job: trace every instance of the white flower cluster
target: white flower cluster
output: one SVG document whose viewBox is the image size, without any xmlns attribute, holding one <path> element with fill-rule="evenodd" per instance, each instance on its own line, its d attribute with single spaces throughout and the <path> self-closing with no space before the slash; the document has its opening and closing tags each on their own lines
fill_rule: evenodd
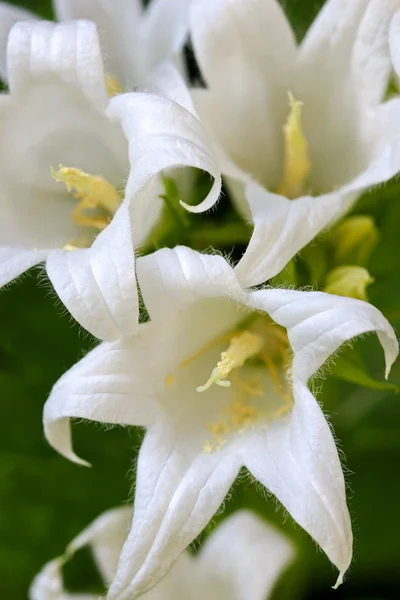
<svg viewBox="0 0 400 600">
<path fill-rule="evenodd" d="M 396 336 L 384 316 L 370 303 L 344 295 L 273 287 L 271 282 L 301 249 L 346 213 L 363 191 L 400 173 L 400 95 L 385 101 L 391 71 L 400 72 L 400 0 L 327 0 L 300 46 L 277 0 L 152 0 L 144 11 L 139 0 L 53 0 L 59 23 L 38 21 L 31 13 L 0 4 L 0 71 L 10 90 L 0 98 L 0 208 L 1 214 L 0 285 L 4 285 L 42 261 L 56 293 L 73 317 L 102 342 L 57 381 L 44 407 L 44 431 L 49 444 L 70 460 L 85 464 L 72 450 L 69 419 L 75 418 L 147 428 L 139 454 L 130 532 L 126 528 L 128 508 L 105 513 L 72 543 L 65 556 L 48 564 L 31 586 L 31 600 L 74 598 L 63 589 L 61 569 L 65 557 L 89 542 L 108 587 L 109 600 L 205 598 L 263 600 L 294 553 L 290 543 L 249 512 L 237 513 L 218 528 L 195 559 L 183 552 L 211 520 L 243 466 L 273 494 L 339 570 L 339 584 L 352 559 L 352 534 L 343 474 L 333 435 L 309 386 L 310 380 L 340 345 L 366 332 L 376 332 L 386 355 L 387 374 L 399 351 Z M 234 265 L 221 255 L 201 252 L 184 245 L 144 253 L 147 241 L 165 213 L 165 174 L 187 179 L 186 188 L 195 186 L 191 167 L 209 174 L 213 183 L 198 204 L 177 200 L 171 209 L 185 215 L 209 211 L 221 196 L 222 177 L 239 214 L 252 223 L 252 236 L 240 260 Z M 181 50 L 189 38 L 206 86 L 188 89 Z"/>
</svg>

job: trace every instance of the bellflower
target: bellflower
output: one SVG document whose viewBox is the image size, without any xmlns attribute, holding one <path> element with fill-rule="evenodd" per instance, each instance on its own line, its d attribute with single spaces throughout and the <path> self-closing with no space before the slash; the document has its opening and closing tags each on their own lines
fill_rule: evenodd
<svg viewBox="0 0 400 600">
<path fill-rule="evenodd" d="M 114 339 L 122 333 L 135 332 L 137 322 L 132 307 L 137 301 L 133 243 L 141 244 L 157 218 L 161 205 L 154 176 L 164 168 L 186 163 L 176 148 L 175 137 L 163 135 L 164 145 L 172 138 L 170 152 L 157 160 L 157 152 L 151 162 L 142 154 L 143 141 L 137 140 L 134 145 L 125 139 L 121 126 L 109 114 L 109 96 L 101 51 L 95 25 L 88 21 L 72 21 L 56 25 L 46 22 L 22 22 L 15 25 L 9 35 L 7 60 L 9 93 L 0 95 L 0 210 L 1 214 L 0 285 L 6 284 L 34 265 L 46 260 L 47 273 L 60 299 L 79 323 L 100 339 Z M 220 186 L 219 173 L 207 151 L 207 141 L 194 114 L 187 111 L 186 122 L 196 136 L 196 143 L 188 142 L 185 147 L 190 156 L 190 164 L 206 170 L 210 168 L 216 180 L 212 193 L 218 197 Z M 172 67 L 159 70 L 160 89 L 173 89 L 179 77 Z M 129 114 L 132 94 L 120 94 L 115 98 Z M 135 176 L 125 203 L 125 183 L 131 168 Z M 146 106 L 146 94 L 138 94 L 137 105 Z M 176 105 L 171 99 L 159 98 L 160 103 Z M 138 107 L 137 120 L 143 117 Z M 148 209 L 139 211 L 143 203 Z"/>
<path fill-rule="evenodd" d="M 212 600 L 266 600 L 279 577 L 294 558 L 294 549 L 291 543 L 279 532 L 249 511 L 242 510 L 229 517 L 209 536 L 200 552 L 194 557 L 185 552 L 180 556 L 170 573 L 153 589 L 142 596 L 143 600 L 199 600 L 205 598 Z M 86 545 L 90 545 L 100 572 L 107 585 L 115 572 L 124 537 L 127 533 L 126 526 L 130 511 L 127 507 L 108 511 L 99 517 L 68 546 L 66 555 L 47 564 L 35 579 L 30 589 L 30 600 L 95 600 L 99 596 L 68 593 L 64 590 L 62 578 L 62 565 L 74 552 Z"/>
<path fill-rule="evenodd" d="M 117 89 L 130 89 L 145 82 L 150 71 L 163 61 L 177 57 L 186 39 L 188 31 L 188 16 L 189 0 L 152 0 L 144 10 L 141 0 L 79 0 L 54 0 L 53 5 L 56 19 L 62 21 L 87 19 L 95 23 L 99 31 L 102 50 L 110 85 L 114 83 Z M 7 81 L 6 54 L 7 38 L 10 29 L 16 22 L 26 20 L 32 21 L 40 18 L 33 13 L 6 3 L 0 3 L 0 76 Z"/>
<path fill-rule="evenodd" d="M 361 193 L 371 186 L 387 181 L 400 171 L 400 100 L 384 103 L 391 68 L 388 45 L 388 28 L 393 11 L 399 7 L 399 0 L 328 0 L 300 45 L 296 43 L 295 36 L 277 0 L 195 0 L 192 5 L 191 22 L 193 47 L 208 89 L 193 90 L 193 97 L 201 118 L 219 145 L 222 170 L 227 176 L 245 183 L 235 195 L 241 207 L 254 223 L 254 232 L 240 269 L 243 282 L 249 270 L 257 269 L 259 284 L 267 280 L 283 268 L 290 258 L 323 229 L 348 210 Z"/>
<path fill-rule="evenodd" d="M 118 570 L 109 592 L 109 599 L 127 600 L 138 597 L 162 578 L 185 547 L 193 541 L 213 516 L 243 466 L 280 500 L 289 513 L 314 539 L 340 571 L 339 582 L 350 563 L 352 552 L 351 524 L 347 508 L 343 474 L 331 430 L 307 383 L 341 344 L 363 333 L 376 331 L 386 354 L 387 373 L 398 352 L 397 340 L 389 323 L 376 308 L 362 301 L 323 293 L 276 289 L 244 289 L 237 273 L 223 257 L 198 253 L 186 247 L 160 250 L 137 261 L 138 280 L 150 320 L 140 325 L 137 334 L 111 343 L 102 343 L 65 374 L 54 387 L 44 409 L 44 428 L 48 441 L 63 455 L 76 462 L 85 463 L 72 451 L 69 418 L 74 417 L 110 423 L 145 426 L 147 432 L 138 457 L 134 514 L 131 531 L 123 549 Z"/>
</svg>

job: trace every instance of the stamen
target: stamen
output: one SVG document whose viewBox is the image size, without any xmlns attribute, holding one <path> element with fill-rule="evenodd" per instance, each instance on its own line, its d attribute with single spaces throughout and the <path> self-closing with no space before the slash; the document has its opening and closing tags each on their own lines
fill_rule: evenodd
<svg viewBox="0 0 400 600">
<path fill-rule="evenodd" d="M 165 379 L 165 383 L 166 387 L 168 387 L 172 386 L 175 380 L 175 378 L 173 374 L 168 374 Z"/>
<path fill-rule="evenodd" d="M 79 201 L 78 205 L 72 213 L 72 218 L 78 225 L 102 230 L 107 227 L 111 219 L 121 202 L 121 198 L 116 188 L 106 181 L 103 177 L 90 175 L 79 169 L 60 165 L 58 171 L 51 170 L 51 174 L 56 181 L 65 183 L 68 191 L 72 193 Z M 105 214 L 89 215 L 86 211 L 100 210 L 104 210 Z"/>
<path fill-rule="evenodd" d="M 114 75 L 110 73 L 106 73 L 105 77 L 105 81 L 107 92 L 109 96 L 109 97 L 113 97 L 123 92 L 123 89 L 117 77 Z"/>
<path fill-rule="evenodd" d="M 213 370 L 209 379 L 205 384 L 196 388 L 196 392 L 202 392 L 208 389 L 214 383 L 223 387 L 230 387 L 231 382 L 226 380 L 229 374 L 232 370 L 240 367 L 244 364 L 246 360 L 258 354 L 264 345 L 263 339 L 259 336 L 254 334 L 249 331 L 243 331 L 231 338 L 229 349 L 221 353 L 221 359 Z"/>
<path fill-rule="evenodd" d="M 303 133 L 302 128 L 301 116 L 302 112 L 302 103 L 296 100 L 291 93 L 289 93 L 290 113 L 284 127 L 284 141 L 285 139 L 283 177 L 281 182 L 277 189 L 277 193 L 291 199 L 301 196 L 305 192 L 306 181 L 311 169 L 311 164 L 309 158 L 307 141 Z"/>
</svg>

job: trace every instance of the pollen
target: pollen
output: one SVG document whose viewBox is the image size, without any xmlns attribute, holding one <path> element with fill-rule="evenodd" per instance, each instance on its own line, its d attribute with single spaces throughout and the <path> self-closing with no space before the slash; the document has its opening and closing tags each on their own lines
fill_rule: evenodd
<svg viewBox="0 0 400 600">
<path fill-rule="evenodd" d="M 51 174 L 56 181 L 64 183 L 68 191 L 72 193 L 79 202 L 72 214 L 72 218 L 75 223 L 81 226 L 94 228 L 100 231 L 106 228 L 111 220 L 113 215 L 122 201 L 117 189 L 103 178 L 104 177 L 91 175 L 79 169 L 60 165 L 58 171 L 51 170 Z"/>
<path fill-rule="evenodd" d="M 284 160 L 283 177 L 281 182 L 277 189 L 277 193 L 291 199 L 301 196 L 305 191 L 307 179 L 311 169 L 311 164 L 309 158 L 307 141 L 302 130 L 302 103 L 296 100 L 290 92 L 289 94 L 290 112 L 283 129 L 284 135 Z"/>
<path fill-rule="evenodd" d="M 107 92 L 110 98 L 122 93 L 123 89 L 117 77 L 111 73 L 107 73 L 105 76 L 105 81 Z"/>
<path fill-rule="evenodd" d="M 213 383 L 223 387 L 230 387 L 232 383 L 226 379 L 231 371 L 240 367 L 250 358 L 259 354 L 264 344 L 263 339 L 259 336 L 246 330 L 239 333 L 231 338 L 229 348 L 225 351 L 221 353 L 221 359 L 213 370 L 210 377 L 206 383 L 196 388 L 196 392 L 203 392 L 210 388 Z"/>
</svg>

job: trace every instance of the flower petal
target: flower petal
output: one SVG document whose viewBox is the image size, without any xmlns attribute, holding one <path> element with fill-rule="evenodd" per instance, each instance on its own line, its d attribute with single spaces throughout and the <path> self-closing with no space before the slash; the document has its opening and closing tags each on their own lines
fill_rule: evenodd
<svg viewBox="0 0 400 600">
<path fill-rule="evenodd" d="M 365 108 L 374 107 L 384 100 L 391 71 L 391 65 L 388 41 L 389 26 L 394 13 L 399 5 L 397 0 L 372 0 L 368 6 L 358 29 L 352 55 L 351 67 L 353 82 L 358 95 L 361 107 Z"/>
<path fill-rule="evenodd" d="M 12 94 L 23 94 L 27 86 L 33 83 L 48 83 L 56 80 L 66 83 L 79 89 L 94 108 L 103 112 L 108 102 L 101 54 L 95 25 L 88 21 L 75 21 L 56 25 L 48 22 L 25 22 L 17 23 L 12 29 L 9 36 L 7 58 L 9 87 Z"/>
<path fill-rule="evenodd" d="M 155 66 L 166 60 L 171 58 L 181 50 L 188 36 L 189 24 L 189 10 L 190 2 L 187 0 L 152 0 L 148 5 L 144 13 L 141 25 L 143 38 L 147 46 L 148 54 L 148 64 L 150 68 Z"/>
<path fill-rule="evenodd" d="M 132 508 L 129 506 L 123 506 L 106 511 L 97 518 L 70 543 L 67 548 L 67 553 L 69 556 L 85 546 L 90 545 L 97 565 L 104 580 L 107 584 L 111 582 L 116 572 L 121 550 L 128 534 L 130 522 L 132 517 Z"/>
<path fill-rule="evenodd" d="M 49 251 L 43 250 L 28 250 L 2 246 L 4 247 L 0 247 L 0 287 L 4 286 L 32 267 L 47 259 Z"/>
<path fill-rule="evenodd" d="M 371 0 L 354 0 L 350 2 L 343 0 L 328 0 L 324 5 L 308 31 L 300 47 L 299 60 L 303 63 L 322 65 L 328 60 L 335 61 L 340 68 L 347 67 L 351 49 L 356 38 L 359 25 L 365 11 Z"/>
<path fill-rule="evenodd" d="M 149 180 L 165 169 L 172 167 L 192 166 L 207 172 L 214 178 L 214 183 L 207 197 L 197 206 L 185 206 L 189 211 L 198 213 L 209 209 L 217 202 L 221 188 L 221 180 L 219 167 L 213 155 L 212 145 L 200 122 L 188 111 L 171 100 L 151 94 L 136 93 L 132 94 L 122 94 L 112 99 L 107 113 L 110 118 L 120 121 L 129 145 L 129 154 L 131 165 L 131 171 L 126 188 L 126 198 L 132 202 L 132 209 L 135 215 L 134 220 L 142 221 L 140 214 L 148 207 L 143 206 L 143 199 L 139 193 L 145 186 Z"/>
<path fill-rule="evenodd" d="M 282 421 L 271 424 L 267 430 L 254 433 L 248 439 L 241 452 L 245 464 L 255 478 L 274 494 L 297 522 L 309 533 L 340 571 L 338 584 L 349 566 L 352 555 L 352 539 L 351 524 L 346 502 L 344 479 L 334 440 L 328 424 L 317 402 L 305 385 L 296 382 L 293 391 L 295 402 L 292 413 L 286 422 Z"/>
<path fill-rule="evenodd" d="M 246 186 L 246 196 L 254 224 L 254 230 L 248 246 L 242 258 L 235 269 L 236 274 L 244 287 L 249 287 L 263 283 L 280 272 L 293 257 L 319 233 L 351 205 L 354 199 L 352 195 L 332 194 L 319 197 L 306 196 L 295 200 L 289 200 L 266 190 L 253 181 Z"/>
<path fill-rule="evenodd" d="M 391 56 L 392 64 L 398 78 L 400 78 L 400 10 L 397 11 L 392 20 L 389 31 L 389 44 Z"/>
<path fill-rule="evenodd" d="M 248 78 L 253 83 L 253 76 L 256 71 L 262 78 L 277 78 L 292 65 L 296 50 L 294 34 L 278 2 L 274 0 L 193 0 L 191 10 L 191 24 L 192 36 L 197 59 L 209 87 L 227 90 L 237 90 L 243 98 L 249 94 Z"/>
<path fill-rule="evenodd" d="M 89 464 L 75 455 L 72 448 L 69 418 L 87 419 L 112 424 L 148 426 L 154 421 L 159 409 L 154 397 L 154 391 L 151 376 L 140 358 L 149 342 L 146 333 L 146 326 L 141 326 L 135 338 L 136 344 L 130 347 L 128 338 L 114 343 L 104 343 L 93 350 L 64 374 L 54 386 L 44 408 L 43 418 L 45 435 L 48 441 L 60 454 L 79 464 Z M 132 365 L 140 363 L 143 367 L 132 372 Z"/>
<path fill-rule="evenodd" d="M 307 292 L 279 289 L 269 289 L 250 292 L 248 303 L 252 307 L 266 311 L 278 324 L 285 327 L 294 353 L 292 368 L 293 381 L 297 379 L 305 384 L 311 376 L 315 374 L 329 357 L 344 343 L 362 334 L 375 331 L 384 350 L 386 362 L 386 376 L 388 376 L 392 365 L 398 354 L 398 343 L 392 327 L 379 310 L 367 302 L 320 292 Z"/>
<path fill-rule="evenodd" d="M 295 553 L 294 547 L 290 541 L 276 529 L 254 514 L 246 510 L 241 510 L 228 517 L 208 538 L 196 561 L 210 581 L 220 582 L 225 581 L 228 589 L 233 587 L 236 597 L 242 600 L 264 600 L 270 595 L 277 580 L 282 573 L 293 560 Z M 226 598 L 233 598 L 232 594 Z"/>
<path fill-rule="evenodd" d="M 0 5 L 0 77 L 5 81 L 7 81 L 7 58 L 6 60 L 7 42 L 9 33 L 13 25 L 19 21 L 30 20 L 34 20 L 38 18 L 35 14 L 21 8 L 18 8 L 10 4 L 1 2 Z"/>
<path fill-rule="evenodd" d="M 246 297 L 245 293 L 239 284 L 233 270 L 225 259 L 221 256 L 203 254 L 183 246 L 179 246 L 173 249 L 164 248 L 145 257 L 140 257 L 137 262 L 137 268 L 138 280 L 145 305 L 152 319 L 156 319 L 160 316 L 171 311 L 180 311 L 188 307 L 201 298 L 212 298 L 225 297 L 244 302 Z"/>
<path fill-rule="evenodd" d="M 158 582 L 166 573 L 181 553 L 198 535 L 207 524 L 224 499 L 240 468 L 237 457 L 222 452 L 211 454 L 193 454 L 188 440 L 176 438 L 176 434 L 166 428 L 165 423 L 148 430 L 139 454 L 133 521 L 131 531 L 123 549 L 116 577 L 110 588 L 108 597 L 111 599 L 126 600 L 144 593 Z"/>
<path fill-rule="evenodd" d="M 46 564 L 42 570 L 35 578 L 30 588 L 29 595 L 30 600 L 96 600 L 97 595 L 87 594 L 68 594 L 64 589 L 62 568 L 66 559 L 85 546 L 90 545 L 101 574 L 107 583 L 111 580 L 115 572 L 121 549 L 126 536 L 131 510 L 128 506 L 107 511 L 100 516 L 70 543 L 66 551 L 66 556 L 57 558 Z"/>
<path fill-rule="evenodd" d="M 135 270 L 134 252 L 128 207 L 124 203 L 117 212 L 109 226 L 100 233 L 90 248 L 70 251 L 58 249 L 49 256 L 46 267 L 48 275 L 59 297 L 73 316 L 84 328 L 97 337 L 104 340 L 113 340 L 120 336 L 134 333 L 138 325 L 138 297 Z"/>
<path fill-rule="evenodd" d="M 124 87 L 131 86 L 139 83 L 146 71 L 146 48 L 143 44 L 140 35 L 141 0 L 115 0 L 111 3 L 107 0 L 55 0 L 55 10 L 59 20 L 65 20 L 88 19 L 96 24 L 99 32 L 104 58 L 108 72 L 117 78 Z"/>
<path fill-rule="evenodd" d="M 212 95 L 212 105 L 204 105 L 204 115 L 199 106 L 201 118 L 232 160 L 242 169 L 264 184 L 273 187 L 278 184 L 282 147 L 282 130 L 287 110 L 287 93 L 290 88 L 289 75 L 295 57 L 296 47 L 293 33 L 280 5 L 274 0 L 198 0 L 193 3 L 191 14 L 191 30 L 196 57 Z"/>
</svg>

